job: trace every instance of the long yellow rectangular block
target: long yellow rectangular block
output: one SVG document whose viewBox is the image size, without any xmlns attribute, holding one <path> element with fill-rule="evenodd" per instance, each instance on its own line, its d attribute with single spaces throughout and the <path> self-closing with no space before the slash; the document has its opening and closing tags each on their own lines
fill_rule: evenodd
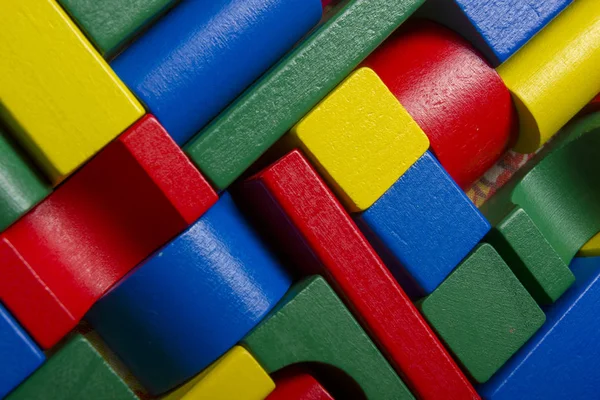
<svg viewBox="0 0 600 400">
<path fill-rule="evenodd" d="M 63 179 L 144 114 L 143 108 L 61 8 L 54 0 L 1 0 L 0 23 L 0 112 L 11 126 L 17 137 L 55 184 Z"/>
<path fill-rule="evenodd" d="M 600 233 L 591 238 L 579 251 L 578 256 L 589 257 L 595 257 L 600 256 Z"/>
<path fill-rule="evenodd" d="M 548 25 L 506 62 L 496 69 L 513 95 L 520 118 L 520 127 L 519 138 L 514 150 L 527 153 L 534 151 L 546 142 L 600 91 L 600 0 L 576 0 Z"/>
<path fill-rule="evenodd" d="M 242 400 L 261 400 L 267 397 L 275 388 L 275 384 L 267 373 L 247 350 L 240 346 L 235 346 L 201 373 L 181 387 L 163 397 L 162 400 Z"/>
<path fill-rule="evenodd" d="M 290 139 L 292 143 L 303 150 L 328 181 L 349 210 L 353 212 L 365 210 L 387 191 L 429 147 L 429 140 L 417 124 L 380 79 L 375 72 L 368 68 L 361 68 L 354 72 L 312 110 L 292 129 Z"/>
</svg>

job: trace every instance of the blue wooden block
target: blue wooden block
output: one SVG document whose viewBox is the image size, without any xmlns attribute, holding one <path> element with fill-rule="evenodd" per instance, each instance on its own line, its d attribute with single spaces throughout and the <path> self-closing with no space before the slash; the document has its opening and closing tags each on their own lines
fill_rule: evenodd
<svg viewBox="0 0 600 400">
<path fill-rule="evenodd" d="M 524 347 L 510 359 L 494 377 L 478 390 L 488 400 L 538 399 L 551 400 L 576 399 L 597 399 L 600 395 L 600 307 L 600 256 L 590 258 L 575 258 L 571 264 L 571 268 L 576 278 L 575 284 L 554 304 L 546 308 L 546 323 Z"/>
<path fill-rule="evenodd" d="M 159 120 L 179 145 L 183 144 L 213 118 L 288 50 L 319 21 L 322 13 L 321 2 L 317 0 L 200 0 L 194 1 L 184 1 L 167 14 L 110 64 L 117 74 Z"/>
<path fill-rule="evenodd" d="M 160 394 L 175 387 L 196 374 L 224 353 L 247 334 L 272 308 L 285 293 L 291 284 L 291 278 L 265 246 L 237 209 L 227 192 L 213 207 L 186 231 L 154 254 L 100 300 L 88 313 L 87 318 L 113 351 L 120 357 L 151 394 Z"/>
<path fill-rule="evenodd" d="M 17 322 L 13 318 L 9 312 L 0 304 L 0 399 L 4 397 L 23 381 L 41 365 L 45 359 L 44 353 L 40 349 Z"/>
<path fill-rule="evenodd" d="M 431 153 L 428 151 L 399 178 L 390 189 L 367 210 L 356 217 L 357 222 L 393 274 L 410 296 L 418 297 L 431 293 L 475 246 L 490 229 L 490 224 L 447 173 Z"/>
<path fill-rule="evenodd" d="M 429 0 L 421 11 L 422 15 L 442 23 L 460 33 L 474 44 L 480 51 L 484 53 L 490 62 L 496 66 L 503 62 L 518 50 L 574 0 Z"/>
</svg>

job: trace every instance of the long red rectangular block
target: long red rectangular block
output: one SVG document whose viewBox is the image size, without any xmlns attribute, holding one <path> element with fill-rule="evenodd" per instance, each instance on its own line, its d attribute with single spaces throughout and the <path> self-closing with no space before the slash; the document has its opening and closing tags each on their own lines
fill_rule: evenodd
<svg viewBox="0 0 600 400">
<path fill-rule="evenodd" d="M 397 371 L 411 388 L 414 394 L 423 399 L 479 399 L 478 394 L 449 355 L 423 318 L 364 237 L 342 206 L 305 158 L 298 150 L 294 150 L 271 166 L 244 182 L 244 193 L 266 223 L 281 246 L 308 273 L 322 273 L 342 297 Z"/>
<path fill-rule="evenodd" d="M 110 144 L 79 171 L 55 190 L 50 196 L 0 235 L 0 300 L 43 348 L 51 347 L 75 326 L 92 305 L 99 298 L 138 263 L 197 219 L 217 200 L 217 195 L 153 116 L 143 118 Z"/>
</svg>

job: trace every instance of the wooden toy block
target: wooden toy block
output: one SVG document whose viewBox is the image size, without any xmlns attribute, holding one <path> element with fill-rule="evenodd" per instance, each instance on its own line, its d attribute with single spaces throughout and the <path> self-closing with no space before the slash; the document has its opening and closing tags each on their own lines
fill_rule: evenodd
<svg viewBox="0 0 600 400">
<path fill-rule="evenodd" d="M 579 256 L 588 257 L 593 256 L 595 257 L 600 256 L 600 233 L 598 233 L 587 242 L 580 250 L 578 254 Z"/>
<path fill-rule="evenodd" d="M 218 189 L 224 189 L 242 174 L 249 166 L 332 90 L 371 52 L 422 4 L 425 0 L 353 0 L 344 5 L 282 60 L 225 110 L 209 125 L 188 143 L 185 149 L 195 163 Z"/>
<path fill-rule="evenodd" d="M 294 150 L 271 166 L 244 183 L 244 198 L 270 230 L 275 243 L 303 268 L 304 273 L 322 273 L 336 290 L 415 395 L 425 399 L 437 399 L 441 397 L 461 399 L 474 399 L 478 397 L 475 391 L 401 288 L 334 195 L 299 151 Z"/>
<path fill-rule="evenodd" d="M 534 152 L 549 139 L 587 104 L 600 90 L 600 11 L 597 0 L 578 0 L 568 7 L 511 58 L 497 68 L 497 70 L 512 94 L 519 114 L 520 122 L 519 136 L 515 149 L 520 152 Z"/>
<path fill-rule="evenodd" d="M 419 297 L 431 293 L 475 246 L 490 229 L 490 225 L 477 209 L 445 171 L 432 154 L 428 151 L 372 206 L 366 211 L 356 216 L 357 223 L 405 290 L 413 297 Z"/>
<path fill-rule="evenodd" d="M 54 0 L 4 2 L 0 20 L 0 53 L 8 56 L 0 58 L 0 96 L 2 103 L 0 114 L 10 125 L 19 140 L 31 154 L 55 184 L 63 179 L 144 114 L 142 107 L 60 7 Z"/>
<path fill-rule="evenodd" d="M 179 145 L 183 144 L 202 128 L 275 62 L 319 21 L 322 11 L 320 0 L 213 0 L 208 3 L 204 1 L 183 1 L 161 19 L 147 32 L 116 58 L 111 64 L 118 76 L 129 86 L 165 127 Z"/>
<path fill-rule="evenodd" d="M 545 320 L 545 315 L 491 245 L 483 244 L 478 246 L 434 292 L 420 302 L 421 311 L 465 368 L 477 382 L 484 383 L 538 330 Z"/>
<path fill-rule="evenodd" d="M 298 374 L 288 375 L 276 380 L 276 385 L 275 389 L 265 400 L 335 400 L 327 391 L 313 376 L 308 373 L 303 372 Z"/>
<path fill-rule="evenodd" d="M 39 348 L 13 318 L 7 310 L 0 303 L 0 369 L 2 372 L 0 375 L 0 398 L 3 398 L 23 381 L 41 365 L 45 359 L 44 353 Z"/>
<path fill-rule="evenodd" d="M 92 304 L 137 264 L 193 222 L 216 201 L 217 196 L 202 176 L 152 116 L 146 116 L 108 146 L 36 207 L 0 235 L 0 299 L 38 343 L 44 348 L 50 348 L 75 326 Z"/>
<path fill-rule="evenodd" d="M 245 400 L 264 400 L 275 388 L 275 384 L 271 378 L 258 363 L 250 353 L 241 346 L 235 346 L 197 376 L 187 383 L 174 391 L 163 397 L 162 400 L 230 400 L 234 399 Z"/>
<path fill-rule="evenodd" d="M 291 142 L 302 148 L 335 190 L 339 197 L 350 211 L 361 211 L 367 209 L 429 148 L 429 141 L 423 132 L 376 74 L 370 68 L 361 68 L 354 72 L 298 123 L 291 131 Z"/>
<path fill-rule="evenodd" d="M 49 185 L 45 181 L 37 172 L 17 146 L 0 126 L 0 166 L 0 233 L 49 194 L 50 190 Z"/>
<path fill-rule="evenodd" d="M 369 400 L 398 399 L 415 399 L 406 387 L 323 278 L 316 275 L 296 283 L 284 297 L 276 309 L 247 336 L 243 339 L 242 343 L 268 372 L 272 373 L 291 364 L 306 362 L 324 363 L 341 369 L 355 381 Z"/>
<path fill-rule="evenodd" d="M 590 399 L 598 397 L 598 382 L 600 382 L 600 370 L 597 363 L 600 358 L 600 347 L 597 334 L 600 330 L 600 318 L 598 318 L 598 305 L 600 301 L 600 258 L 575 258 L 570 266 L 576 277 L 576 282 L 556 303 L 546 309 L 547 322 L 525 346 L 488 382 L 479 389 L 486 399 L 495 400 L 522 398 L 527 399 Z"/>
<path fill-rule="evenodd" d="M 35 373 L 8 396 L 5 400 L 55 400 L 74 399 L 99 400 L 113 399 L 126 400 L 138 400 L 138 398 L 86 338 L 78 334 L 75 335 L 54 354 Z"/>
<path fill-rule="evenodd" d="M 362 63 L 375 71 L 430 139 L 432 151 L 445 169 L 461 188 L 467 189 L 497 162 L 508 146 L 517 124 L 517 117 L 510 94 L 497 73 L 465 40 L 451 31 L 437 24 L 422 20 L 404 25 Z"/>
<path fill-rule="evenodd" d="M 522 47 L 541 30 L 557 15 L 574 0 L 547 0 L 534 2 L 527 0 L 505 0 L 499 1 L 477 0 L 429 0 L 421 11 L 424 16 L 439 21 L 465 37 L 479 49 L 496 66 L 505 61 Z"/>
<path fill-rule="evenodd" d="M 290 277 L 245 221 L 226 192 L 212 208 L 186 231 L 156 253 L 94 305 L 86 317 L 101 336 L 151 394 L 156 395 L 170 390 L 197 374 L 241 340 L 271 309 L 279 301 L 291 284 Z"/>
<path fill-rule="evenodd" d="M 128 42 L 150 25 L 180 0 L 131 0 L 127 1 L 117 0 L 57 0 L 87 35 L 90 40 L 105 58 L 109 58 L 116 53 Z"/>
<path fill-rule="evenodd" d="M 487 238 L 488 242 L 492 244 L 520 281 L 539 304 L 548 304 L 557 300 L 575 281 L 575 277 L 564 262 L 527 214 L 522 208 L 517 207 L 503 220 L 493 228 Z"/>
</svg>

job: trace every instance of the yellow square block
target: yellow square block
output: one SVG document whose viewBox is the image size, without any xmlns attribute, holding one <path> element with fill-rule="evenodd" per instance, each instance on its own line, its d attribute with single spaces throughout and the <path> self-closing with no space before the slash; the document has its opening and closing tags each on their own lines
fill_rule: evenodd
<svg viewBox="0 0 600 400">
<path fill-rule="evenodd" d="M 579 251 L 578 256 L 589 257 L 595 257 L 600 256 L 600 233 L 598 233 L 587 242 Z"/>
<path fill-rule="evenodd" d="M 21 142 L 55 183 L 63 179 L 144 114 L 144 109 L 56 2 L 52 0 L 2 0 L 0 19 L 0 96 L 2 105 L 0 112 L 11 126 Z"/>
<path fill-rule="evenodd" d="M 261 400 L 268 396 L 275 388 L 275 383 L 249 352 L 241 346 L 235 346 L 201 373 L 184 385 L 163 397 L 162 400 L 233 400 Z"/>
<path fill-rule="evenodd" d="M 349 210 L 353 212 L 365 210 L 384 194 L 429 147 L 429 140 L 417 124 L 380 79 L 375 72 L 368 68 L 361 68 L 354 72 L 298 123 L 291 132 L 293 142 L 305 152 L 326 179 Z"/>
<path fill-rule="evenodd" d="M 496 69 L 512 94 L 519 114 L 520 124 L 519 139 L 514 149 L 520 152 L 529 153 L 535 151 L 555 134 L 593 98 L 600 90 L 600 0 L 576 0 L 570 5 L 508 60 Z"/>
</svg>

